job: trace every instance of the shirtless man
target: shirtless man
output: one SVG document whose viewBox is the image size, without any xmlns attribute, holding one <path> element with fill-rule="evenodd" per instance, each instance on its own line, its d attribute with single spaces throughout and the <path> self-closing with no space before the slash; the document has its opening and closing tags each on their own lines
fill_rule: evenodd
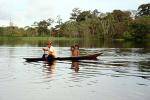
<svg viewBox="0 0 150 100">
<path fill-rule="evenodd" d="M 75 46 L 74 54 L 75 56 L 79 56 L 80 52 L 79 49 L 79 45 L 75 45 L 74 48 Z"/>
<path fill-rule="evenodd" d="M 73 46 L 71 46 L 71 55 L 74 56 L 79 56 L 79 46 L 77 45 Z"/>
</svg>

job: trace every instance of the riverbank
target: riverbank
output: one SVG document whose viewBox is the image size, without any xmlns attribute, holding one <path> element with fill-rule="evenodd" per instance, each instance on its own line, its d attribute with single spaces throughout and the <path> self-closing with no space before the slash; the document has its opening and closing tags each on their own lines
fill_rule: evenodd
<svg viewBox="0 0 150 100">
<path fill-rule="evenodd" d="M 45 45 L 49 39 L 50 40 L 53 42 L 53 45 L 58 46 L 70 46 L 75 44 L 79 44 L 81 48 L 82 47 L 89 47 L 91 48 L 96 47 L 115 48 L 113 47 L 119 48 L 117 47 L 122 48 L 142 48 L 140 47 L 148 48 L 150 45 L 150 41 L 136 41 L 132 40 L 116 39 L 99 39 L 94 37 L 86 38 L 77 38 L 61 37 L 45 37 L 47 36 L 43 37 L 13 37 L 15 36 L 11 37 L 7 36 L 3 37 L 4 36 L 0 37 L 0 45 L 7 46 L 13 46 L 30 45 L 28 44 L 35 46 L 35 45 L 40 46 L 45 46 Z"/>
<path fill-rule="evenodd" d="M 106 39 L 99 38 L 93 37 L 86 38 L 82 37 L 84 38 L 79 37 L 81 38 L 77 37 L 54 37 L 42 36 L 44 37 L 40 36 L 29 37 L 17 36 L 0 36 L 0 40 L 9 40 L 9 41 L 13 40 L 11 41 L 15 40 L 19 41 L 17 40 L 26 41 L 49 41 L 47 40 L 56 41 L 79 41 L 77 40 L 91 41 L 91 40 L 94 41 L 100 40 L 101 41 L 114 41 L 125 42 L 129 41 L 127 42 L 141 42 L 139 41 L 144 42 L 150 42 L 150 35 L 148 39 L 141 40 L 139 39 L 125 39 L 121 38 L 117 39 L 108 39 L 110 38 Z"/>
<path fill-rule="evenodd" d="M 42 46 L 46 44 L 49 40 L 53 42 L 55 46 L 56 45 L 65 44 L 70 43 L 68 44 L 73 44 L 80 43 L 78 42 L 82 39 L 80 38 L 76 38 L 62 37 L 45 37 L 47 36 L 43 37 L 40 36 L 36 37 L 25 37 L 11 36 L 13 37 L 9 36 L 1 36 L 0 39 L 0 45 L 7 46 L 5 45 L 10 46 L 17 46 L 29 44 L 35 46 L 35 45 L 40 46 Z"/>
<path fill-rule="evenodd" d="M 13 37 L 9 36 L 2 36 L 1 35 L 0 40 L 16 40 L 29 41 L 36 41 L 43 40 L 44 41 L 49 40 L 53 41 L 62 40 L 60 41 L 68 40 L 71 41 L 78 40 L 81 38 L 76 38 L 62 37 L 45 37 L 47 36 L 43 37 L 40 36 L 36 37 L 26 37 L 12 36 Z"/>
</svg>

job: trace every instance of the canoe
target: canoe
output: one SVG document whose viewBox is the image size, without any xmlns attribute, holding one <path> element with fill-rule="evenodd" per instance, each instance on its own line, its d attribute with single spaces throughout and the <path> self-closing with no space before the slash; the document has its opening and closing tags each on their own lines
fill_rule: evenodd
<svg viewBox="0 0 150 100">
<path fill-rule="evenodd" d="M 63 57 L 49 58 L 51 59 L 47 61 L 49 62 L 50 62 L 54 60 L 96 60 L 98 56 L 99 56 L 103 53 L 98 53 L 94 54 L 84 55 L 73 57 Z M 24 58 L 27 62 L 31 62 L 42 61 L 46 61 L 43 57 L 39 58 Z"/>
</svg>

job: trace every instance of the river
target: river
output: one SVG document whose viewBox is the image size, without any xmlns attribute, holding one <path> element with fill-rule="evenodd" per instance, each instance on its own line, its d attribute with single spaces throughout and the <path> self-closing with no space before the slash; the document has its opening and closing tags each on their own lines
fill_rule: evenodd
<svg viewBox="0 0 150 100">
<path fill-rule="evenodd" d="M 9 43 L 1 42 L 0 45 L 0 100 L 150 100 L 150 48 L 144 45 L 140 44 L 129 46 L 129 44 L 108 43 L 102 44 L 98 42 L 92 44 L 78 43 L 81 45 L 80 50 L 81 54 L 87 54 L 91 53 L 102 52 L 103 54 L 97 58 L 99 60 L 85 60 L 77 62 L 65 61 L 56 61 L 49 64 L 41 61 L 39 62 L 27 62 L 22 58 L 29 57 L 41 57 L 43 53 L 42 48 L 46 42 L 40 41 L 37 43 L 23 43 L 19 42 L 15 43 Z M 61 57 L 70 56 L 70 45 L 74 43 L 70 42 L 62 42 L 60 41 L 53 44 L 57 52 L 57 55 Z M 77 66 L 73 67 L 74 63 Z"/>
</svg>

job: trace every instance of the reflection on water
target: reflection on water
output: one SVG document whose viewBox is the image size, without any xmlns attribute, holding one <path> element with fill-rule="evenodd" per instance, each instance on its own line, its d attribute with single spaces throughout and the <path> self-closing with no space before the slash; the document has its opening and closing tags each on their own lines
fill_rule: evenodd
<svg viewBox="0 0 150 100">
<path fill-rule="evenodd" d="M 39 100 L 50 100 L 48 99 L 57 100 L 84 100 L 82 99 L 91 100 L 149 100 L 150 96 L 149 97 L 150 89 L 150 49 L 148 48 L 104 48 L 90 48 L 89 46 L 85 47 L 81 46 L 81 54 L 85 54 L 99 52 L 104 53 L 98 57 L 98 60 L 93 60 L 71 61 L 55 61 L 50 63 L 39 61 L 41 62 L 25 62 L 24 57 L 41 57 L 44 52 L 41 51 L 42 47 L 37 45 L 28 45 L 30 44 L 14 47 L 10 47 L 5 44 L 0 47 L 0 100 L 34 100 L 32 99 Z M 64 45 L 62 46 L 54 44 L 54 46 L 59 56 L 70 56 L 70 44 Z"/>
<path fill-rule="evenodd" d="M 74 69 L 76 73 L 77 72 L 79 71 L 79 62 L 77 61 L 72 61 L 71 65 L 71 69 Z"/>
<path fill-rule="evenodd" d="M 46 61 L 45 64 L 42 66 L 45 67 L 48 72 L 52 74 L 54 72 L 55 68 L 56 61 L 54 61 L 47 63 Z"/>
<path fill-rule="evenodd" d="M 53 41 L 53 44 L 56 46 L 66 47 L 70 46 L 74 44 L 80 44 L 80 47 L 95 48 L 101 47 L 102 48 L 146 48 L 150 47 L 150 42 L 148 41 L 139 42 L 129 41 L 120 41 L 106 40 L 108 41 L 102 40 L 89 40 L 81 39 L 69 41 L 67 40 L 59 40 L 59 37 L 57 41 L 57 39 Z M 41 47 L 46 46 L 46 44 L 48 40 L 39 40 L 33 39 L 33 41 L 31 37 L 31 39 L 23 40 L 17 39 L 13 40 L 15 39 L 9 39 L 9 38 L 7 39 L 5 38 L 0 40 L 0 45 L 3 46 L 12 46 L 10 47 L 15 46 L 32 46 L 36 47 L 34 46 Z"/>
</svg>

